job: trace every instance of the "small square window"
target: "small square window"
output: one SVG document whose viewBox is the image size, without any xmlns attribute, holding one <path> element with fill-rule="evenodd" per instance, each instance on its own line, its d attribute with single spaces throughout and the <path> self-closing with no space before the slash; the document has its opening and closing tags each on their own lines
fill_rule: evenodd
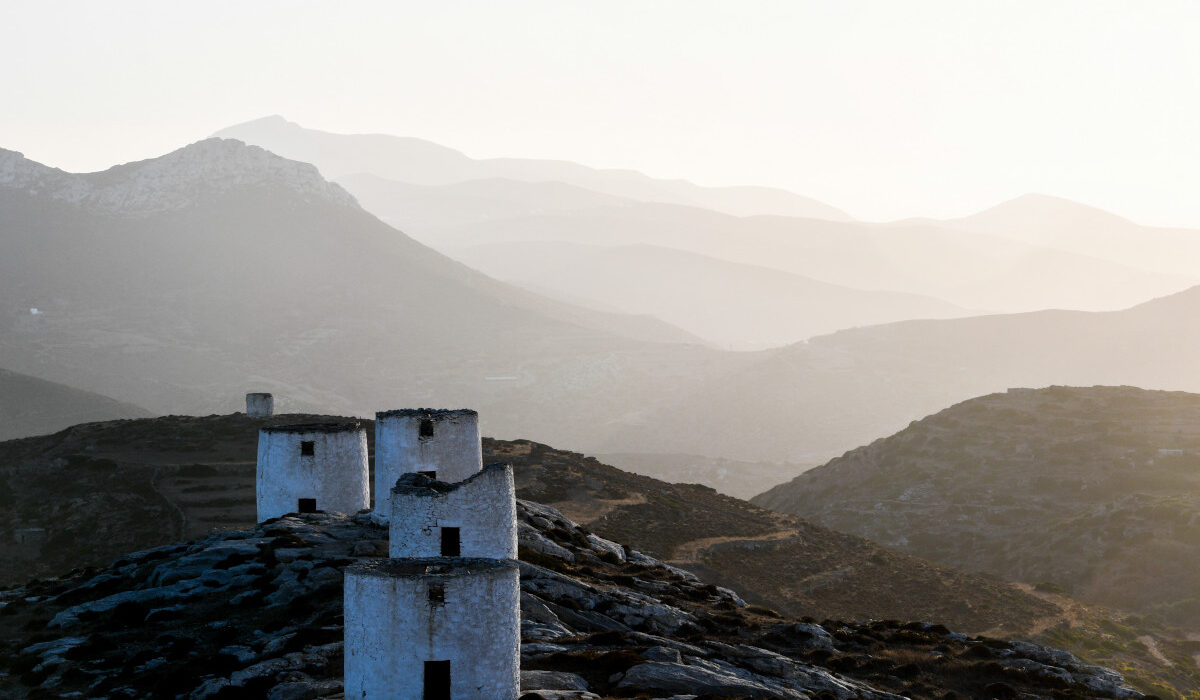
<svg viewBox="0 0 1200 700">
<path fill-rule="evenodd" d="M 302 441 L 300 444 L 300 454 L 303 456 L 313 456 L 315 453 L 315 441 Z"/>
<path fill-rule="evenodd" d="M 434 425 L 432 420 L 428 419 L 422 419 L 419 424 L 419 438 L 428 438 L 434 436 Z"/>
<path fill-rule="evenodd" d="M 445 589 L 443 585 L 430 585 L 427 592 L 428 601 L 433 604 L 445 604 Z"/>
</svg>

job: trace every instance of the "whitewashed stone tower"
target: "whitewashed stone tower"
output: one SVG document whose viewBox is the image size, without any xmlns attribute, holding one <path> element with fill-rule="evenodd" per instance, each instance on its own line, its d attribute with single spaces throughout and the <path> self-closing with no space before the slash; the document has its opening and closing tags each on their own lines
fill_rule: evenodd
<svg viewBox="0 0 1200 700">
<path fill-rule="evenodd" d="M 502 559 L 517 559 L 517 534 L 515 492 L 512 468 L 509 464 L 493 464 L 458 484 L 448 484 L 417 474 L 404 474 L 392 490 L 389 541 L 389 555 L 394 558 L 410 558 L 450 556 Z"/>
<path fill-rule="evenodd" d="M 333 511 L 352 514 L 369 507 L 370 489 L 366 431 L 358 421 L 349 422 L 267 426 L 259 431 L 256 483 L 257 517 L 259 522 L 295 512 Z"/>
<path fill-rule="evenodd" d="M 515 492 L 511 465 L 493 465 L 481 470 L 476 412 L 420 410 L 377 413 L 376 483 L 380 484 L 381 462 L 399 471 L 385 490 L 376 490 L 376 511 L 389 515 L 389 559 L 348 567 L 345 572 L 345 664 L 344 685 L 346 698 L 413 700 L 517 700 L 520 693 L 520 599 Z M 420 445 L 421 438 L 436 440 L 441 435 L 449 438 L 444 445 Z M 422 421 L 433 422 L 431 436 Z"/>
<path fill-rule="evenodd" d="M 447 483 L 459 482 L 480 471 L 483 464 L 477 412 L 467 409 L 452 410 L 436 409 L 402 409 L 376 413 L 375 429 L 375 512 L 386 517 L 391 510 L 387 500 L 398 478 L 405 473 L 421 473 Z"/>
<path fill-rule="evenodd" d="M 246 413 L 249 418 L 258 419 L 271 418 L 274 414 L 274 406 L 273 395 L 269 393 L 247 393 L 245 398 L 246 402 Z"/>
<path fill-rule="evenodd" d="M 345 569 L 345 668 L 344 685 L 346 698 L 378 700 L 516 700 L 519 695 L 520 626 L 520 589 L 517 563 L 511 559 L 429 558 L 377 560 Z"/>
</svg>

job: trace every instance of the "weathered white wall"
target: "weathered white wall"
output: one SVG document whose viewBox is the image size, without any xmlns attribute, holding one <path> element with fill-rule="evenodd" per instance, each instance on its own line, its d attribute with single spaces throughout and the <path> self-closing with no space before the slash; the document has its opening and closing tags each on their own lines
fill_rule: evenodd
<svg viewBox="0 0 1200 700">
<path fill-rule="evenodd" d="M 272 417 L 274 409 L 273 395 L 269 393 L 246 393 L 246 413 L 248 417 L 259 419 Z"/>
<path fill-rule="evenodd" d="M 317 510 L 352 514 L 369 507 L 370 491 L 366 431 L 357 423 L 266 427 L 259 431 L 256 484 L 257 516 L 259 522 L 297 511 L 299 498 L 315 498 Z M 314 456 L 301 456 L 302 441 L 313 441 Z"/>
<path fill-rule="evenodd" d="M 461 556 L 503 559 L 517 559 L 517 530 L 514 479 L 511 466 L 507 464 L 493 464 L 458 484 L 432 483 L 420 476 L 404 476 L 392 490 L 389 526 L 389 553 L 392 558 L 440 556 L 441 544 L 440 528 L 448 526 L 461 528 Z"/>
<path fill-rule="evenodd" d="M 396 481 L 402 474 L 423 471 L 436 471 L 438 480 L 451 483 L 465 479 L 482 469 L 482 458 L 477 413 L 472 410 L 403 409 L 376 413 L 375 474 L 376 513 L 387 515 L 391 509 L 386 502 Z M 432 420 L 434 427 L 434 436 L 425 438 L 418 437 L 419 425 L 422 419 Z"/>
<path fill-rule="evenodd" d="M 446 573 L 424 573 L 428 566 L 439 567 L 438 560 L 390 560 L 355 565 L 346 569 L 344 610 L 345 648 L 345 696 L 349 698 L 421 700 L 425 660 L 450 660 L 452 697 L 458 699 L 515 700 L 519 694 L 520 623 L 518 565 L 512 560 L 441 559 Z M 429 585 L 445 586 L 445 604 L 431 604 L 427 598 Z"/>
</svg>

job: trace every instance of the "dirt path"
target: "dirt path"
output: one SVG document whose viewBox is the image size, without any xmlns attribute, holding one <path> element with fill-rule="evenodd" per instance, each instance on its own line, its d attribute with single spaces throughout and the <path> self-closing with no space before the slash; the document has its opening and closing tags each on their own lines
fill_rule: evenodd
<svg viewBox="0 0 1200 700">
<path fill-rule="evenodd" d="M 767 541 L 776 541 L 790 538 L 799 534 L 797 529 L 786 529 L 755 536 L 745 537 L 713 537 L 694 540 L 683 543 L 676 547 L 669 558 L 670 562 L 684 563 L 698 561 L 702 551 L 721 543 L 730 542 Z"/>
<path fill-rule="evenodd" d="M 633 496 L 622 499 L 597 499 L 585 502 L 577 501 L 569 501 L 546 504 L 556 509 L 575 522 L 585 526 L 622 506 L 635 505 L 646 503 L 648 499 L 642 494 L 636 492 Z"/>
<path fill-rule="evenodd" d="M 1164 655 L 1158 645 L 1157 641 L 1150 635 L 1143 635 L 1136 638 L 1146 646 L 1150 654 L 1157 660 L 1165 666 L 1170 667 L 1174 667 L 1174 663 Z"/>
<path fill-rule="evenodd" d="M 1013 585 L 1022 591 L 1054 605 L 1058 608 L 1058 613 L 1035 619 L 1028 630 L 1022 633 L 1027 636 L 1033 637 L 1041 634 L 1051 628 L 1064 623 L 1069 627 L 1074 627 L 1082 623 L 1087 614 L 1087 607 L 1072 599 L 1057 595 L 1036 591 L 1032 585 L 1024 583 L 1014 583 Z M 1012 632 L 1002 627 L 984 631 L 985 636 L 1003 636 Z"/>
</svg>

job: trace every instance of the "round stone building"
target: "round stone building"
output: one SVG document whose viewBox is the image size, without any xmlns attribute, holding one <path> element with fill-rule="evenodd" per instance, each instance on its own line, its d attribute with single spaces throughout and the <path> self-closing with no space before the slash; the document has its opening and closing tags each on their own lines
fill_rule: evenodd
<svg viewBox="0 0 1200 700">
<path fill-rule="evenodd" d="M 451 484 L 433 480 L 421 474 L 406 474 L 401 476 L 391 491 L 391 512 L 389 520 L 389 555 L 394 558 L 413 558 L 442 556 L 505 559 L 517 559 L 517 530 L 515 492 L 512 467 L 507 464 L 492 464 L 461 482 Z"/>
<path fill-rule="evenodd" d="M 348 567 L 345 572 L 344 614 L 345 636 L 345 697 L 350 698 L 386 698 L 400 700 L 438 700 L 465 699 L 516 700 L 519 694 L 520 628 L 520 596 L 518 564 L 510 559 L 436 558 L 428 559 L 385 559 Z"/>
<path fill-rule="evenodd" d="M 450 410 L 421 408 L 394 410 L 376 413 L 375 430 L 375 476 L 376 512 L 385 515 L 390 513 L 389 505 L 378 501 L 388 498 L 398 478 L 404 473 L 422 473 L 437 480 L 450 483 L 461 481 L 481 470 L 482 458 L 477 412 L 469 409 Z"/>
<path fill-rule="evenodd" d="M 269 393 L 247 393 L 245 397 L 246 407 L 246 413 L 249 418 L 258 419 L 271 418 L 274 414 L 274 406 L 273 395 Z"/>
<path fill-rule="evenodd" d="M 369 507 L 370 501 L 369 469 L 366 433 L 360 422 L 346 422 L 267 426 L 259 431 L 256 483 L 257 517 L 259 522 L 290 513 L 333 511 L 352 514 Z"/>
</svg>

